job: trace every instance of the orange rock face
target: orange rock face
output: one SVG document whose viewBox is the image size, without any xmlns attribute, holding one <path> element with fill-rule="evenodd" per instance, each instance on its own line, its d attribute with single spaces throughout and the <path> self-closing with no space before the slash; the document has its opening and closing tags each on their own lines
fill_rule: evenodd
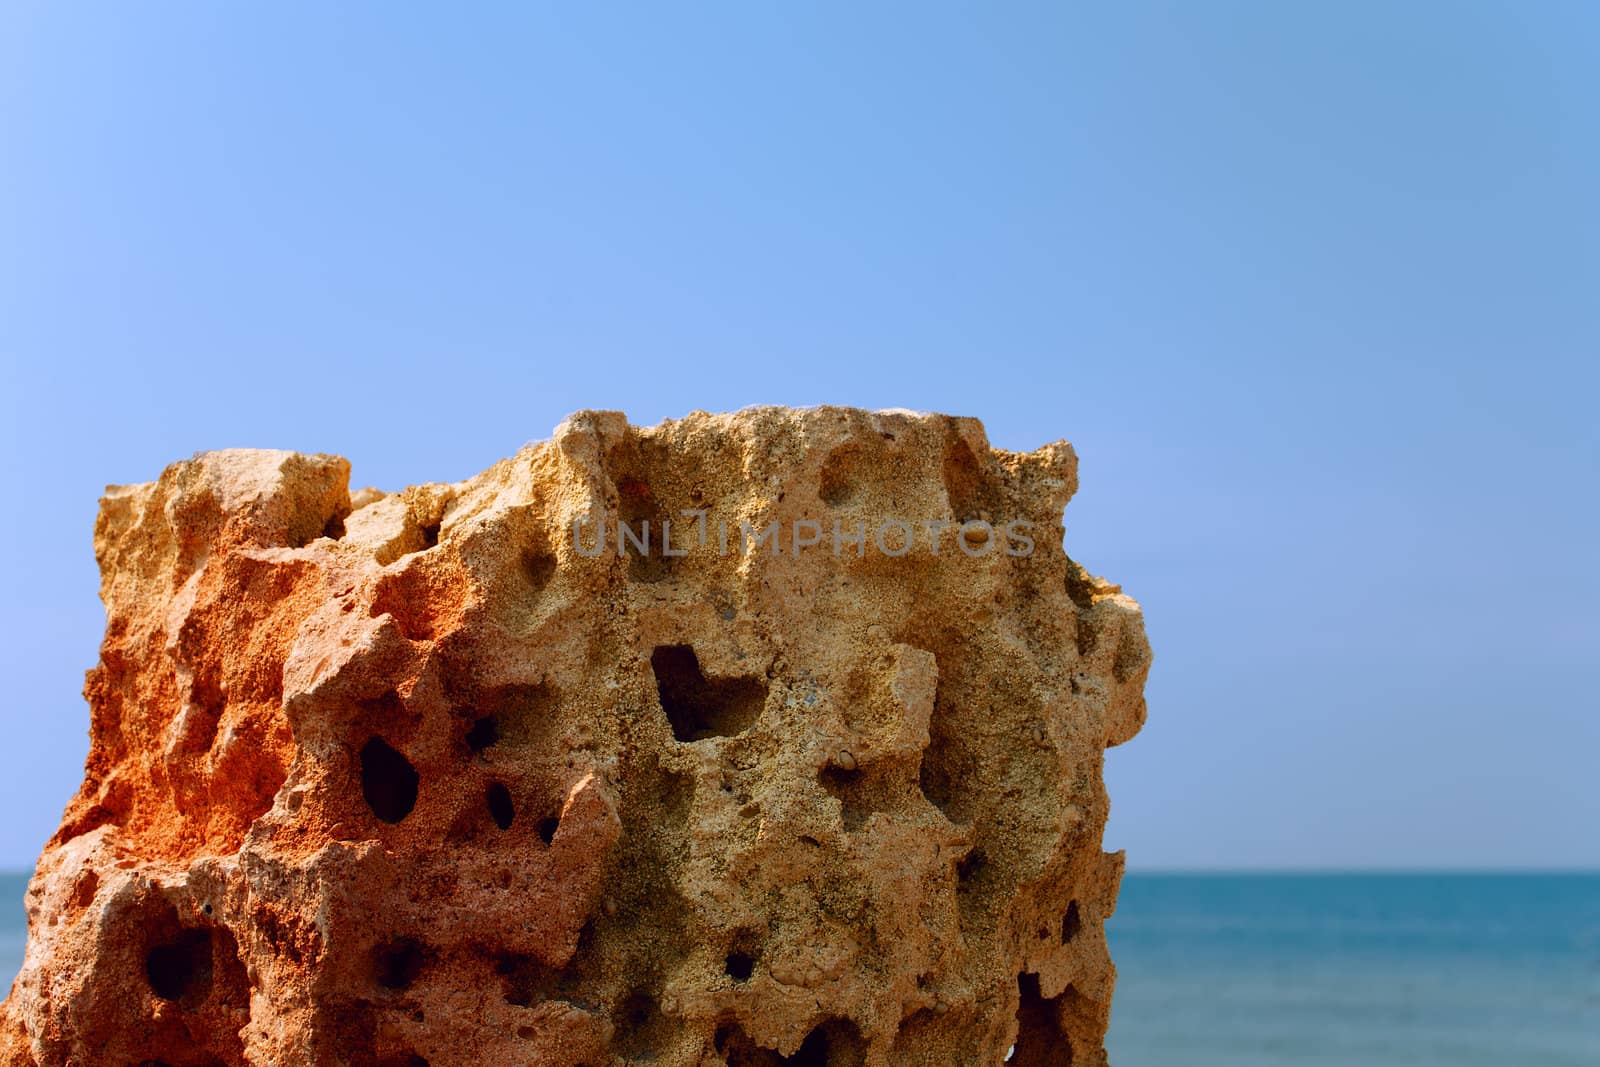
<svg viewBox="0 0 1600 1067">
<path fill-rule="evenodd" d="M 95 532 L 108 624 L 99 664 L 88 675 L 92 743 L 83 785 L 41 857 L 30 891 L 27 959 L 0 1016 L 0 1062 L 12 1065 L 382 1065 L 827 1065 L 1100 1064 L 1114 976 L 1102 928 L 1115 903 L 1121 858 L 1101 852 L 1103 751 L 1140 728 L 1149 654 L 1137 605 L 1062 554 L 1060 514 L 1077 483 L 1070 445 L 1017 455 L 991 449 L 976 421 L 898 412 L 763 409 L 633 428 L 617 413 L 579 413 L 541 442 L 464 483 L 350 495 L 344 459 L 265 451 L 212 452 L 169 467 L 155 483 L 108 490 Z"/>
</svg>

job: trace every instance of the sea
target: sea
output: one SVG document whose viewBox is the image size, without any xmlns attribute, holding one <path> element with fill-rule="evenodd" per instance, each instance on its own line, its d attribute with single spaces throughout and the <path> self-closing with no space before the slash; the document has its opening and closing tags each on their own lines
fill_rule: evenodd
<svg viewBox="0 0 1600 1067">
<path fill-rule="evenodd" d="M 1125 877 L 1117 913 L 1106 926 L 1119 974 L 1108 1047 L 1113 1067 L 1267 1067 L 1272 1064 L 1348 1067 L 1600 1067 L 1600 874 L 1161 874 L 1132 872 Z M 20 965 L 26 933 L 23 905 L 26 874 L 0 874 L 0 973 L 8 981 Z"/>
<path fill-rule="evenodd" d="M 1106 933 L 1119 974 L 1107 1047 L 1114 1067 L 1263 1067 L 1294 1064 L 1321 1067 L 1600 1067 L 1600 874 L 1384 874 L 1166 875 L 1129 873 Z"/>
</svg>

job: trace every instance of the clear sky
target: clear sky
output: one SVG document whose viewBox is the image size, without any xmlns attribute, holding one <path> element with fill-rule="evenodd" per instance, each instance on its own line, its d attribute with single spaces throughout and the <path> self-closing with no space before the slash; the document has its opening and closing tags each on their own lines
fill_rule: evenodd
<svg viewBox="0 0 1600 1067">
<path fill-rule="evenodd" d="M 1028 449 L 1065 436 L 1079 448 L 1083 490 L 1067 513 L 1068 551 L 1142 600 L 1156 653 L 1146 733 L 1110 754 L 1111 847 L 1127 847 L 1133 867 L 1600 865 L 1600 503 L 1600 5 L 1589 3 L 1006 3 L 7 5 L 0 7 L 0 349 L 5 381 L 0 866 L 28 866 L 80 778 L 88 712 L 78 692 L 102 630 L 90 529 L 103 485 L 153 479 L 166 463 L 201 449 L 262 445 L 349 455 L 359 485 L 468 477 L 581 407 L 622 408 L 637 422 L 758 403 L 896 406 L 979 415 L 998 446 Z"/>
</svg>

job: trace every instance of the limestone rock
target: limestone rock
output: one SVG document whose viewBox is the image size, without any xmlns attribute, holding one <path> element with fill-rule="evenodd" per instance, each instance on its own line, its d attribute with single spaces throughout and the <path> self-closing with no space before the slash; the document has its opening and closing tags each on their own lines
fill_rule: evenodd
<svg viewBox="0 0 1600 1067">
<path fill-rule="evenodd" d="M 1137 605 L 1062 554 L 1060 512 L 1076 488 L 1076 456 L 1064 442 L 1021 455 L 991 449 L 977 421 L 904 412 L 761 408 L 632 428 L 619 413 L 580 412 L 540 442 L 463 483 L 350 495 L 344 459 L 267 451 L 210 452 L 169 467 L 155 483 L 107 490 L 94 535 L 108 622 L 99 664 L 87 676 L 92 745 L 82 786 L 40 859 L 30 890 L 27 960 L 3 1009 L 0 1062 L 13 1065 L 473 1065 L 1039 1065 L 1100 1063 L 1114 976 L 1102 928 L 1115 903 L 1122 858 L 1101 852 L 1103 751 L 1140 728 L 1149 654 Z"/>
</svg>

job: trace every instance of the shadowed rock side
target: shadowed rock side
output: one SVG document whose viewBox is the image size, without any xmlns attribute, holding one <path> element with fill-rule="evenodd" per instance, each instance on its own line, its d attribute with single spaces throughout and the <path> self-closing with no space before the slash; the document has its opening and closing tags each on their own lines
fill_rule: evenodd
<svg viewBox="0 0 1600 1067">
<path fill-rule="evenodd" d="M 108 620 L 100 661 L 87 677 L 92 746 L 82 783 L 29 888 L 27 960 L 3 1008 L 0 1063 L 11 1065 L 700 1066 L 1100 1065 L 1114 976 L 1102 928 L 1115 903 L 1122 858 L 1101 852 L 1103 751 L 1140 728 L 1149 654 L 1137 605 L 1062 554 L 1060 516 L 1076 485 L 1076 457 L 1064 442 L 1023 455 L 991 450 L 977 421 L 907 413 L 763 408 L 634 428 L 618 413 L 580 412 L 539 443 L 464 483 L 350 495 L 344 459 L 265 451 L 212 452 L 169 467 L 155 483 L 107 490 L 94 535 Z M 979 523 L 1031 522 L 1032 553 L 1002 535 L 983 553 Z M 875 536 L 884 520 L 975 524 L 928 534 Z"/>
</svg>

